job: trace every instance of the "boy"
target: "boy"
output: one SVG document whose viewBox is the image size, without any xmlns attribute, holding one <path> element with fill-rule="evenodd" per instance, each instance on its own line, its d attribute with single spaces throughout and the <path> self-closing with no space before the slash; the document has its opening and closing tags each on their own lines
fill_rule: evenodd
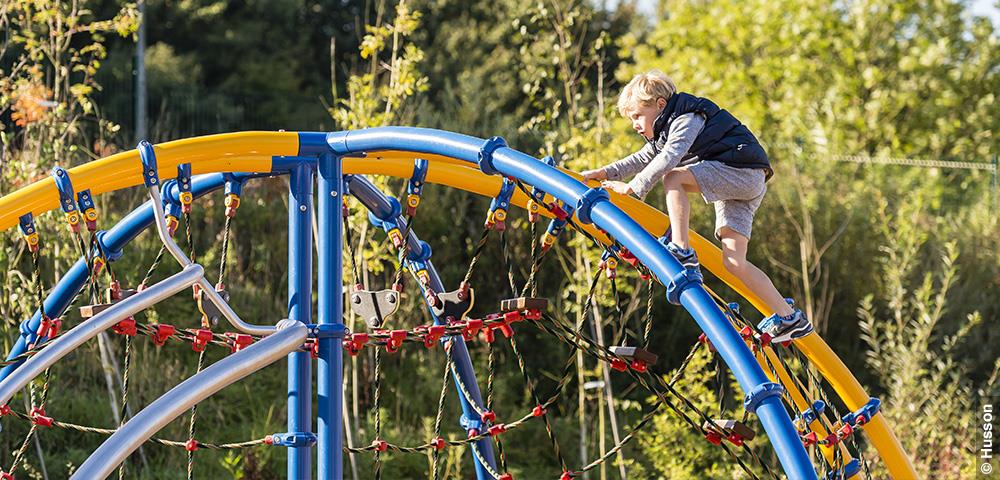
<svg viewBox="0 0 1000 480">
<path fill-rule="evenodd" d="M 621 194 L 634 194 L 642 199 L 660 180 L 664 185 L 671 228 L 667 248 L 685 268 L 699 269 L 698 258 L 688 242 L 689 210 L 687 193 L 701 193 L 706 202 L 714 204 L 716 212 L 716 236 L 722 243 L 723 263 L 726 269 L 758 294 L 775 313 L 760 323 L 761 330 L 771 335 L 774 342 L 788 341 L 811 333 L 814 329 L 803 313 L 787 304 L 766 275 L 746 259 L 753 217 L 766 191 L 765 183 L 773 173 L 765 152 L 753 134 L 732 115 L 707 99 L 676 91 L 674 83 L 662 72 L 654 70 L 635 76 L 623 89 L 618 102 L 619 112 L 631 121 L 634 129 L 648 141 L 641 150 L 602 168 L 583 172 L 584 180 L 601 180 L 603 187 Z M 634 178 L 628 183 L 619 180 L 634 174 Z"/>
</svg>

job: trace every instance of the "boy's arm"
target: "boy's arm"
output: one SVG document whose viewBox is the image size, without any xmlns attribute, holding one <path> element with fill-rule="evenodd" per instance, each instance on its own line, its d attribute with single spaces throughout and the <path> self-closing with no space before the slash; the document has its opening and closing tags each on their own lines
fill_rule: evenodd
<svg viewBox="0 0 1000 480">
<path fill-rule="evenodd" d="M 706 121 L 705 117 L 699 113 L 691 113 L 680 116 L 674 120 L 668 133 L 667 141 L 663 149 L 628 184 L 639 198 L 643 198 L 656 184 L 664 176 L 672 169 L 676 167 L 704 128 Z"/>
<path fill-rule="evenodd" d="M 608 180 L 620 180 L 625 177 L 632 175 L 642 170 L 654 158 L 653 145 L 648 143 L 640 150 L 604 167 L 603 168 Z"/>
</svg>

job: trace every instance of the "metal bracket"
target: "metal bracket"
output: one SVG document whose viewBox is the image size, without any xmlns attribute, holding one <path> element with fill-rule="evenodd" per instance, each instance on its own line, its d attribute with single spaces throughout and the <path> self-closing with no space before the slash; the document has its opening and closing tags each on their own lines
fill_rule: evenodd
<svg viewBox="0 0 1000 480">
<path fill-rule="evenodd" d="M 222 311 L 210 300 L 207 298 L 207 294 L 203 289 L 199 291 L 197 304 L 199 312 L 202 313 L 204 322 L 205 321 L 211 322 L 211 325 L 217 325 L 219 320 L 224 316 Z M 224 290 L 216 290 L 225 302 L 228 303 L 230 299 L 228 291 Z"/>
<path fill-rule="evenodd" d="M 277 433 L 270 435 L 272 445 L 276 446 L 291 447 L 311 447 L 315 446 L 317 442 L 317 438 L 315 434 L 311 432 L 287 432 L 283 433 Z"/>
<path fill-rule="evenodd" d="M 68 171 L 61 167 L 57 166 L 52 169 L 50 176 L 53 178 L 59 194 L 60 200 L 60 206 L 64 213 L 70 214 L 77 211 L 77 207 L 74 201 L 74 192 L 71 180 Z"/>
<path fill-rule="evenodd" d="M 474 289 L 470 287 L 464 288 L 460 288 L 450 292 L 438 293 L 436 297 L 440 300 L 437 305 L 431 307 L 432 312 L 437 316 L 439 320 L 445 323 L 453 321 L 461 321 L 470 312 L 473 307 L 475 298 Z"/>
<path fill-rule="evenodd" d="M 346 328 L 346 326 L 340 323 L 327 323 L 323 324 L 308 324 L 309 332 L 309 337 L 318 339 L 329 338 L 345 338 L 351 335 L 350 330 Z"/>
<path fill-rule="evenodd" d="M 146 187 L 158 186 L 159 182 L 154 146 L 145 140 L 141 140 L 137 147 L 143 170 L 142 174 L 144 183 Z"/>
<path fill-rule="evenodd" d="M 419 206 L 424 184 L 427 176 L 429 164 L 428 160 L 420 158 L 415 158 L 413 173 L 409 180 L 407 186 L 406 212 L 408 216 L 413 216 L 416 212 L 416 208 Z"/>
<path fill-rule="evenodd" d="M 353 312 L 364 319 L 367 325 L 371 328 L 381 328 L 385 321 L 398 310 L 399 304 L 399 292 L 392 289 L 379 290 L 381 291 L 357 290 L 351 293 L 350 300 L 350 307 Z"/>
<path fill-rule="evenodd" d="M 495 228 L 499 231 L 503 231 L 507 228 L 505 223 L 510 205 L 510 200 L 515 189 L 515 182 L 504 176 L 499 193 L 492 199 L 487 216 L 486 225 L 487 228 Z"/>
</svg>

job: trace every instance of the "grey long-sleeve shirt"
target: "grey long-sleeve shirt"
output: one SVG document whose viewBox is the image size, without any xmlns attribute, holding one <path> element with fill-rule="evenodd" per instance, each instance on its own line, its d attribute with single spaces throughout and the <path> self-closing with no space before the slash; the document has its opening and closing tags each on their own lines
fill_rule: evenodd
<svg viewBox="0 0 1000 480">
<path fill-rule="evenodd" d="M 707 119 L 700 113 L 689 113 L 677 117 L 671 124 L 664 147 L 657 153 L 653 142 L 649 142 L 640 150 L 603 168 L 609 180 L 620 180 L 625 177 L 636 174 L 629 184 L 639 198 L 642 198 L 672 169 L 683 164 L 696 163 L 697 157 L 684 158 L 692 144 L 704 128 Z"/>
</svg>

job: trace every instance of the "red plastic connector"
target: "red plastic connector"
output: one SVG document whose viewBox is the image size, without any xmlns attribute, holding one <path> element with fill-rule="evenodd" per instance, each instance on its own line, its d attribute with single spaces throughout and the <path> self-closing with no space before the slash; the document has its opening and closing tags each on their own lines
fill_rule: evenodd
<svg viewBox="0 0 1000 480">
<path fill-rule="evenodd" d="M 47 337 L 51 338 L 57 336 L 61 327 L 61 321 L 59 318 L 51 319 L 47 316 L 43 316 L 36 332 L 37 338 L 39 339 Z"/>
<path fill-rule="evenodd" d="M 45 427 L 51 427 L 53 424 L 53 418 L 46 416 L 45 412 L 43 407 L 35 407 L 30 411 L 29 415 L 32 423 L 38 426 Z"/>
<path fill-rule="evenodd" d="M 488 427 L 488 434 L 491 436 L 496 436 L 506 432 L 506 425 L 501 423 L 502 424 L 498 424 Z"/>
<path fill-rule="evenodd" d="M 529 309 L 531 310 L 526 310 L 524 314 L 524 318 L 528 320 L 540 320 L 542 317 L 541 311 L 536 309 Z"/>
<path fill-rule="evenodd" d="M 550 210 L 554 216 L 556 218 L 561 221 L 566 221 L 569 217 L 569 215 L 567 211 L 557 204 L 554 203 L 550 205 Z"/>
<path fill-rule="evenodd" d="M 394 330 L 390 332 L 389 337 L 385 346 L 386 351 L 390 353 L 395 353 L 401 346 L 403 342 L 406 339 L 408 331 L 404 330 Z"/>
<path fill-rule="evenodd" d="M 467 319 L 463 327 L 462 332 L 463 338 L 467 341 L 471 341 L 475 338 L 479 331 L 483 326 L 483 320 L 479 319 Z"/>
<path fill-rule="evenodd" d="M 343 344 L 351 356 L 356 356 L 362 349 L 369 339 L 369 338 L 367 333 L 353 333 L 349 338 L 344 340 Z"/>
<path fill-rule="evenodd" d="M 237 352 L 243 349 L 252 344 L 254 340 L 251 335 L 247 334 L 231 333 L 227 333 L 226 336 L 231 338 L 232 342 L 230 346 L 231 350 L 231 354 Z"/>
<path fill-rule="evenodd" d="M 204 351 L 208 344 L 213 338 L 213 332 L 208 329 L 200 329 L 196 331 L 194 341 L 193 339 L 192 349 L 197 352 L 201 352 Z"/>
<path fill-rule="evenodd" d="M 137 326 L 134 317 L 129 317 L 112 327 L 112 330 L 115 334 L 129 336 L 135 336 L 137 333 Z"/>
<path fill-rule="evenodd" d="M 8 405 L 4 404 L 5 405 L 0 405 L 0 417 L 8 415 L 12 413 L 12 409 Z"/>
<path fill-rule="evenodd" d="M 272 435 L 266 435 L 263 440 L 264 443 L 268 445 L 272 445 L 274 444 L 274 440 Z"/>
<path fill-rule="evenodd" d="M 612 358 L 610 365 L 611 368 L 620 372 L 625 372 L 628 368 L 628 364 L 624 360 L 616 358 Z"/>
<path fill-rule="evenodd" d="M 432 348 L 443 337 L 446 332 L 446 327 L 443 325 L 435 325 L 427 327 L 427 332 L 424 336 L 424 344 L 426 348 Z"/>
<path fill-rule="evenodd" d="M 809 433 L 801 437 L 804 446 L 807 447 L 817 444 L 819 440 L 816 432 L 809 432 Z"/>
<path fill-rule="evenodd" d="M 639 360 L 633 360 L 629 365 L 631 369 L 635 371 L 641 373 L 645 373 L 649 367 L 646 363 Z"/>
<path fill-rule="evenodd" d="M 197 451 L 199 447 L 198 442 L 194 439 L 189 439 L 185 444 L 185 448 L 187 451 L 192 452 Z"/>
<path fill-rule="evenodd" d="M 481 414 L 481 420 L 484 422 L 493 422 L 497 419 L 496 418 L 495 412 L 491 411 L 487 411 Z"/>
<path fill-rule="evenodd" d="M 722 436 L 719 432 L 713 431 L 708 431 L 705 435 L 706 440 L 715 445 L 720 445 L 722 441 Z"/>
<path fill-rule="evenodd" d="M 560 477 L 560 480 L 572 480 L 573 476 L 573 472 L 569 471 L 563 471 Z"/>
<path fill-rule="evenodd" d="M 374 440 L 372 443 L 372 447 L 374 447 L 374 450 L 379 452 L 383 452 L 387 450 L 388 449 L 388 445 L 386 441 L 382 440 Z"/>
<path fill-rule="evenodd" d="M 533 409 L 532 412 L 532 416 L 536 417 L 540 417 L 546 413 L 545 409 L 540 405 L 536 405 Z"/>
<path fill-rule="evenodd" d="M 497 478 L 499 479 L 497 480 L 513 480 L 513 478 L 512 474 L 508 473 L 506 473 Z"/>
<path fill-rule="evenodd" d="M 165 343 L 169 337 L 173 336 L 176 332 L 176 328 L 172 325 L 163 324 L 159 324 L 155 326 L 155 331 L 153 335 L 153 339 L 154 345 L 158 347 L 162 347 Z"/>
<path fill-rule="evenodd" d="M 730 433 L 726 438 L 729 442 L 738 447 L 740 447 L 744 445 L 745 438 L 738 434 L 734 433 Z"/>
<path fill-rule="evenodd" d="M 447 442 L 441 437 L 436 437 L 430 441 L 430 445 L 437 450 L 442 450 L 447 447 Z"/>
<path fill-rule="evenodd" d="M 14 474 L 1 471 L 0 472 L 0 480 L 15 480 Z"/>
</svg>

